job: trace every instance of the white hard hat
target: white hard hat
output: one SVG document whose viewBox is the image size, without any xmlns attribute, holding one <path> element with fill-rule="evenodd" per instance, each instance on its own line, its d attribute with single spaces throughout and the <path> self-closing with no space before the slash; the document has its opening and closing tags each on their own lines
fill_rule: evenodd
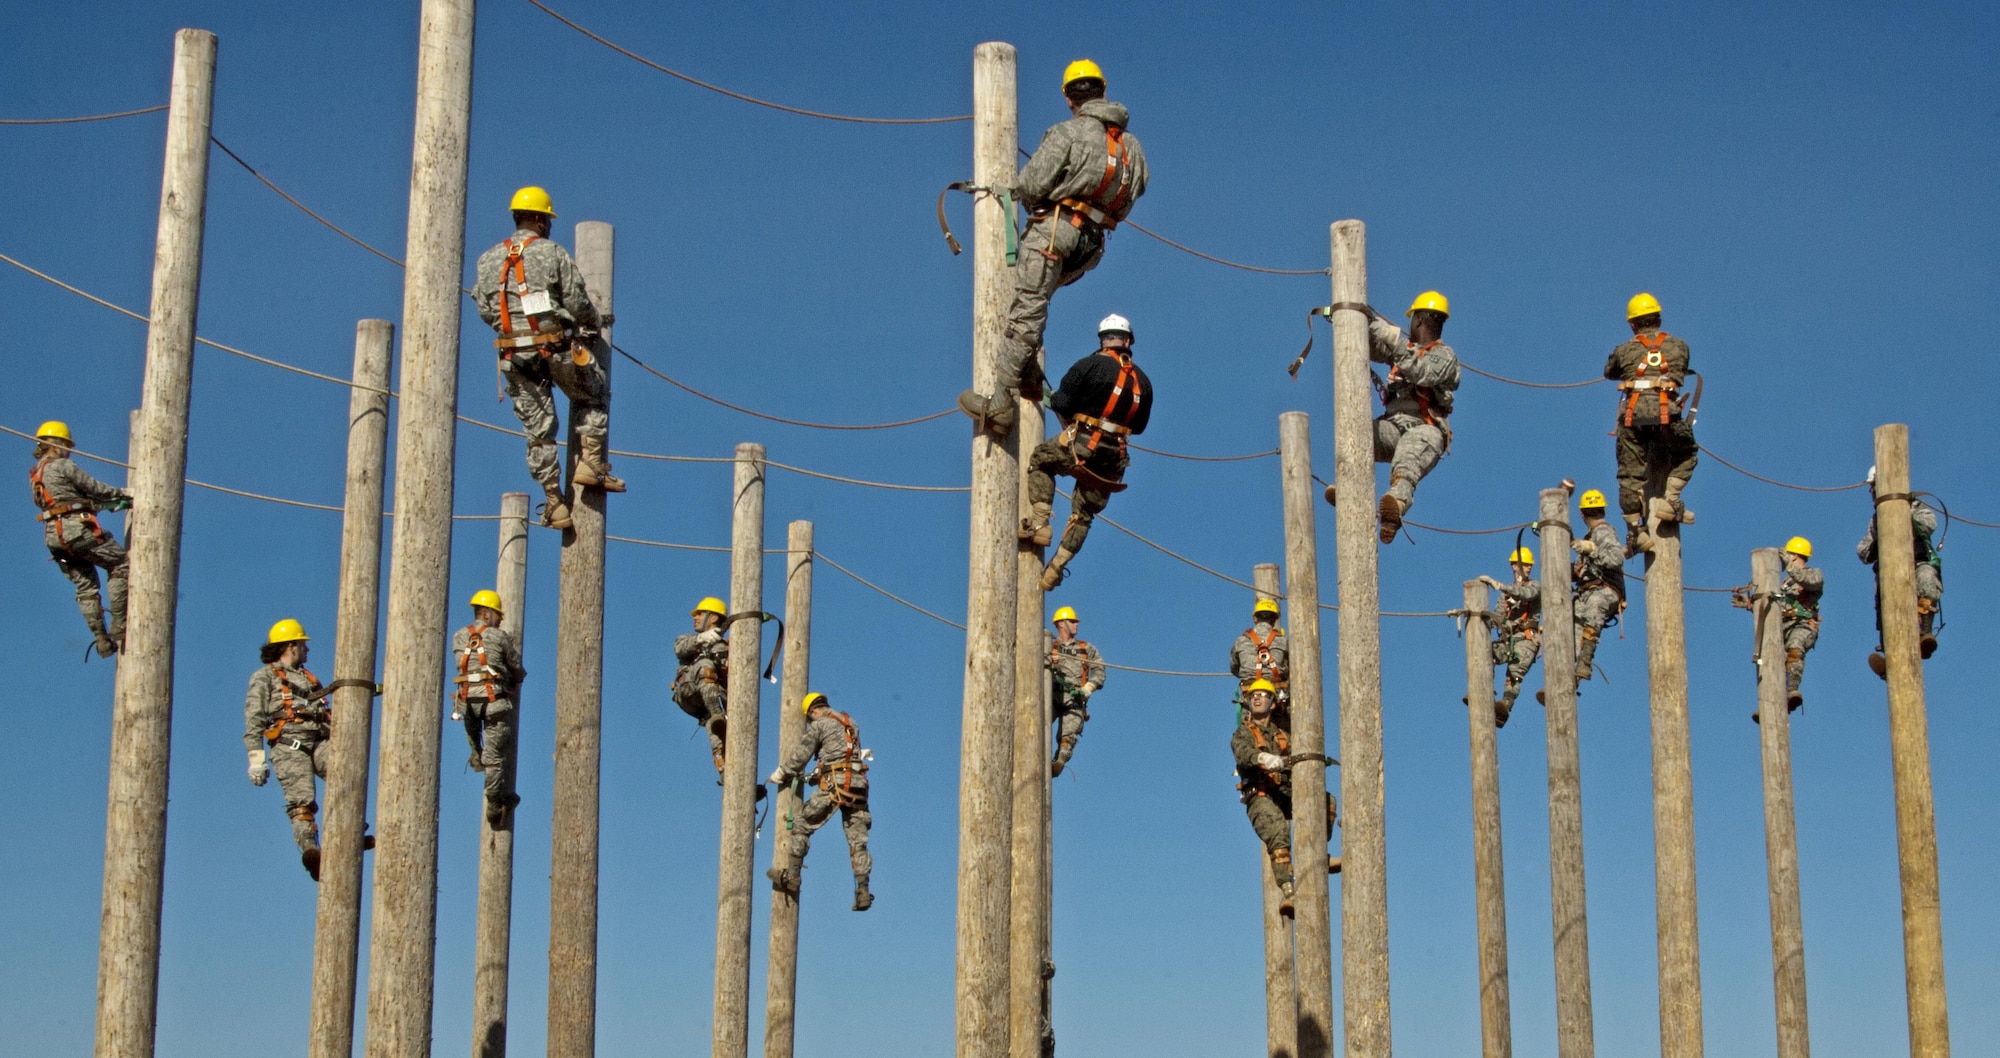
<svg viewBox="0 0 2000 1058">
<path fill-rule="evenodd" d="M 1102 335 L 1108 333 L 1121 333 L 1129 336 L 1133 334 L 1131 323 L 1124 317 L 1115 313 L 1105 317 L 1098 325 L 1097 334 Z"/>
</svg>

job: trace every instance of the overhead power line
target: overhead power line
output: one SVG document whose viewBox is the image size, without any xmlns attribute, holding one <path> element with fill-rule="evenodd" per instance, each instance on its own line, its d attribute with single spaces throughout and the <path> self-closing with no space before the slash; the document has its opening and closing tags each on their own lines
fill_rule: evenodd
<svg viewBox="0 0 2000 1058">
<path fill-rule="evenodd" d="M 33 119 L 0 119 L 0 125 L 28 126 L 37 125 L 53 125 L 72 124 L 103 121 L 164 111 L 169 109 L 168 105 L 159 105 L 150 107 L 113 113 L 83 116 Z"/>
</svg>

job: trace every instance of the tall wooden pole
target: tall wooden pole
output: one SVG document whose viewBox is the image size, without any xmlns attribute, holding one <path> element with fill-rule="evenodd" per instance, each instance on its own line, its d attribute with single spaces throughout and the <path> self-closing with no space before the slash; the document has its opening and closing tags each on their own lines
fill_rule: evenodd
<svg viewBox="0 0 2000 1058">
<path fill-rule="evenodd" d="M 474 13 L 474 0 L 424 0 L 419 20 L 417 100 L 407 239 L 400 396 L 378 794 L 379 830 L 372 915 L 366 1046 L 367 1058 L 422 1058 L 429 1053 L 432 1030 L 436 921 L 439 746 L 451 546 L 455 427 Z"/>
<path fill-rule="evenodd" d="M 761 617 L 749 616 L 733 621 L 729 634 L 728 699 L 718 896 L 713 1058 L 746 1058 L 748 1046 L 749 965 L 756 786 L 759 781 L 758 762 L 761 644 Z M 764 446 L 745 442 L 736 447 L 732 534 L 731 617 L 762 611 L 765 479 Z"/>
<path fill-rule="evenodd" d="M 1549 797 L 1551 903 L 1555 957 L 1558 1058 L 1590 1058 L 1594 1053 L 1594 1031 L 1591 996 L 1581 804 L 1578 711 L 1575 677 L 1576 651 L 1567 488 L 1543 490 L 1540 496 L 1543 657 Z"/>
<path fill-rule="evenodd" d="M 1680 537 L 1677 523 L 1663 524 L 1648 555 L 1646 581 L 1648 658 L 1651 704 L 1660 1023 L 1663 1058 L 1699 1058 L 1703 1053 L 1692 784 L 1689 745 L 1687 669 Z"/>
<path fill-rule="evenodd" d="M 1333 312 L 1335 480 L 1339 494 L 1354 500 L 1336 508 L 1339 612 L 1339 690 L 1344 862 L 1342 920 L 1346 1053 L 1353 1058 L 1387 1058 L 1391 1050 L 1382 748 L 1378 561 L 1374 504 L 1365 501 L 1375 494 L 1374 443 L 1366 313 L 1350 308 Z M 1365 227 L 1360 220 L 1342 220 L 1331 227 L 1333 301 L 1337 306 L 1367 303 Z"/>
<path fill-rule="evenodd" d="M 513 815 L 503 827 L 494 827 L 485 816 L 485 801 L 481 797 L 479 875 L 475 939 L 474 1016 L 472 1051 L 474 1058 L 505 1058 L 507 1038 L 514 841 Z M 527 569 L 529 496 L 521 492 L 506 492 L 501 499 L 495 589 L 503 604 L 502 629 L 513 636 L 518 647 L 525 653 L 524 616 Z M 505 766 L 516 774 L 524 708 L 518 688 L 514 696 L 514 737 Z"/>
<path fill-rule="evenodd" d="M 1012 712 L 1015 702 L 1015 631 L 1018 612 L 1016 543 L 1021 429 L 1001 443 L 978 430 L 972 442 L 968 603 L 959 800 L 959 851 L 955 1013 L 958 1058 L 1006 1058 L 1009 1050 L 1010 932 L 1013 747 Z M 1010 44 L 989 41 L 974 48 L 974 182 L 985 187 L 1012 186 L 1017 142 L 1016 52 Z M 1013 285 L 1004 254 L 1008 218 L 992 195 L 979 195 L 974 204 L 973 389 L 991 393 Z"/>
<path fill-rule="evenodd" d="M 128 483 L 134 499 L 128 525 L 130 566 L 125 644 L 116 671 L 106 827 L 95 1047 L 99 1058 L 152 1055 L 156 1021 L 173 687 L 173 666 L 193 345 L 198 305 L 217 38 L 206 30 L 182 29 L 176 35 L 142 400 Z"/>
<path fill-rule="evenodd" d="M 1047 605 L 1039 582 L 1044 549 L 1023 543 L 1016 555 L 1017 606 L 1015 615 L 1013 727 L 1009 989 L 1011 1058 L 1040 1058 L 1054 1033 L 1045 1019 L 1050 981 L 1044 971 L 1050 960 L 1050 841 L 1051 790 L 1049 728 L 1043 713 L 1047 684 L 1044 619 Z M 1018 398 L 1019 448 L 1024 455 L 1043 440 L 1046 427 L 1039 402 Z M 1023 458 L 1018 503 L 1027 510 L 1026 463 Z"/>
<path fill-rule="evenodd" d="M 1944 972 L 1937 850 L 1915 581 L 1914 537 L 1911 522 L 1908 426 L 1891 423 L 1875 429 L 1877 571 L 1883 652 L 1887 663 L 1890 728 L 1900 870 L 1911 1052 L 1914 1058 L 1947 1058 L 1950 1049 Z"/>
<path fill-rule="evenodd" d="M 350 410 L 335 649 L 332 741 L 326 779 L 315 939 L 309 1058 L 352 1058 L 367 799 L 372 739 L 387 446 L 386 441 L 394 329 L 390 320 L 366 319 L 357 324 Z"/>
<path fill-rule="evenodd" d="M 798 741 L 805 724 L 799 705 L 809 691 L 814 535 L 812 521 L 792 521 L 788 528 L 785 618 L 786 640 L 782 672 L 777 747 L 781 755 Z M 793 1058 L 795 1031 L 799 907 L 797 896 L 774 887 L 771 899 L 764 1058 Z M 772 865 L 778 869 L 797 865 L 790 850 L 791 827 L 803 804 L 793 785 L 778 790 L 773 808 Z"/>
<path fill-rule="evenodd" d="M 595 1049 L 595 1027 L 603 642 L 607 508 L 604 490 L 577 488 L 572 498 L 572 529 L 564 534 L 560 563 L 555 687 L 556 715 L 548 1001 L 548 1054 L 553 1058 L 590 1058 Z M 599 315 L 614 313 L 615 233 L 611 224 L 587 220 L 576 225 L 576 262 Z M 580 446 L 572 415 L 566 452 L 571 470 Z M 608 375 L 613 361 L 608 357 L 602 363 Z"/>
<path fill-rule="evenodd" d="M 1286 597 L 1290 674 L 1293 813 L 1292 833 L 1295 886 L 1296 975 L 1299 1017 L 1296 1042 L 1299 1058 L 1324 1058 L 1331 1054 L 1333 1020 L 1330 888 L 1325 859 L 1329 837 L 1324 799 L 1327 783 L 1323 666 L 1319 620 L 1319 586 L 1308 414 L 1288 411 L 1280 416 L 1281 473 L 1287 570 Z M 1353 820 L 1350 815 L 1342 848 L 1352 855 Z"/>
<path fill-rule="evenodd" d="M 1257 852 L 1262 881 L 1267 1020 L 1267 1047 L 1269 1058 L 1298 1058 L 1299 1010 L 1292 917 L 1281 912 L 1283 897 L 1276 884 L 1267 852 L 1259 845 Z M 1283 595 L 1278 564 L 1261 562 L 1253 568 L 1253 580 L 1258 597 L 1276 599 Z"/>
<path fill-rule="evenodd" d="M 1759 733 L 1762 762 L 1778 1058 L 1810 1058 L 1802 919 L 1792 777 L 1783 621 L 1774 601 L 1781 582 L 1782 551 L 1772 548 L 1754 549 L 1751 558 Z"/>
<path fill-rule="evenodd" d="M 1511 1058 L 1510 990 L 1507 953 L 1504 874 L 1497 744 L 1494 711 L 1493 665 L 1490 647 L 1488 588 L 1478 580 L 1464 581 L 1464 623 L 1470 732 L 1473 835 L 1480 1007 L 1483 1058 Z"/>
</svg>

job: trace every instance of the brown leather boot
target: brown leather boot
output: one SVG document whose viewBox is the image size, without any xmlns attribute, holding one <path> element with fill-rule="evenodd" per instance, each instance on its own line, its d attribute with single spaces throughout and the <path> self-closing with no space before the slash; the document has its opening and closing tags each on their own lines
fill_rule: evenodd
<svg viewBox="0 0 2000 1058">
<path fill-rule="evenodd" d="M 1075 555 L 1068 547 L 1059 547 L 1045 568 L 1040 581 L 1041 589 L 1046 593 L 1062 583 L 1066 576 L 1065 566 Z"/>
<path fill-rule="evenodd" d="M 1047 547 L 1052 541 L 1052 503 L 1033 503 L 1031 516 L 1023 519 L 1017 537 L 1038 547 Z"/>
<path fill-rule="evenodd" d="M 603 435 L 584 435 L 579 437 L 579 447 L 578 458 L 572 474 L 573 483 L 581 486 L 602 488 L 606 492 L 622 493 L 627 491 L 626 484 L 612 473 L 608 458 L 606 439 Z"/>
<path fill-rule="evenodd" d="M 1393 543 L 1402 525 L 1402 517 L 1405 512 L 1403 505 L 1390 493 L 1384 493 L 1378 504 L 1378 515 L 1380 520 L 1379 539 L 1382 544 Z"/>
<path fill-rule="evenodd" d="M 559 530 L 566 530 L 572 528 L 573 524 L 571 511 L 561 490 L 553 486 L 544 485 L 545 501 L 541 524 L 547 527 Z"/>
</svg>

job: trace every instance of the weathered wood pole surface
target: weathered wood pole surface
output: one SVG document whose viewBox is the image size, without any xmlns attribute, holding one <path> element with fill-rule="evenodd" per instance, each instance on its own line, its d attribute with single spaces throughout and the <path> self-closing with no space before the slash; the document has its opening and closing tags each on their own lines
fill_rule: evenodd
<svg viewBox="0 0 2000 1058">
<path fill-rule="evenodd" d="M 1337 531 L 1340 735 L 1344 856 L 1342 918 L 1346 1053 L 1353 1058 L 1386 1058 L 1391 1053 L 1385 835 L 1384 828 L 1378 560 L 1376 536 L 1374 446 L 1366 313 L 1355 309 L 1336 309 L 1333 314 L 1334 461 L 1337 492 L 1351 501 L 1336 508 Z M 1366 304 L 1367 293 L 1365 224 L 1358 220 L 1340 220 L 1331 227 L 1333 303 Z"/>
<path fill-rule="evenodd" d="M 1324 1058 L 1331 1054 L 1333 1019 L 1330 885 L 1325 860 L 1329 838 L 1324 799 L 1327 783 L 1323 664 L 1319 620 L 1320 597 L 1314 512 L 1316 498 L 1311 468 L 1309 418 L 1305 412 L 1287 412 L 1280 415 L 1281 476 L 1286 557 L 1286 608 L 1290 671 L 1293 814 L 1292 845 L 1295 879 L 1295 938 L 1298 1021 L 1296 1044 L 1299 1058 Z M 1351 851 L 1352 817 L 1343 847 Z"/>
<path fill-rule="evenodd" d="M 1894 790 L 1895 796 L 1912 1058 L 1945 1058 L 1950 1051 L 1942 940 L 1937 847 L 1916 600 L 1914 541 L 1911 518 L 1908 426 L 1891 423 L 1875 429 L 1877 570 L 1883 653 L 1886 658 Z"/>
<path fill-rule="evenodd" d="M 550 1058 L 589 1058 L 595 1051 L 600 825 L 600 784 L 607 495 L 602 489 L 572 488 L 572 528 L 564 533 L 559 565 L 555 690 L 555 757 L 553 786 L 547 1047 Z M 615 231 L 608 222 L 584 221 L 576 225 L 576 263 L 599 314 L 614 313 Z M 579 446 L 572 413 L 565 464 L 572 472 Z M 612 357 L 602 360 L 608 376 Z"/>
<path fill-rule="evenodd" d="M 176 35 L 141 407 L 127 483 L 130 490 L 128 618 L 115 678 L 106 826 L 95 1046 L 99 1058 L 152 1055 L 156 1025 L 173 686 L 173 666 L 193 345 L 198 307 L 217 37 L 207 31 L 183 28 Z"/>
<path fill-rule="evenodd" d="M 1681 540 L 1677 523 L 1664 523 L 1646 559 L 1647 634 L 1653 771 L 1660 1026 L 1663 1058 L 1699 1058 L 1703 1053 L 1692 784 L 1691 774 Z"/>
<path fill-rule="evenodd" d="M 1778 1058 L 1807 1058 L 1810 1054 L 1802 918 L 1791 762 L 1783 619 L 1774 601 L 1782 579 L 1782 552 L 1773 547 L 1753 550 L 1751 560 L 1757 682 L 1757 714 L 1762 765 Z"/>
<path fill-rule="evenodd" d="M 1042 973 L 1050 955 L 1050 835 L 1048 824 L 1051 813 L 1050 736 L 1044 705 L 1049 678 L 1044 654 L 1046 601 L 1039 582 L 1044 550 L 1025 542 L 1017 550 L 1013 722 L 1009 986 L 1011 1058 L 1041 1058 L 1045 1036 L 1052 1039 L 1052 1027 L 1045 1023 L 1046 992 L 1052 986 Z M 1017 399 L 1019 447 L 1024 458 L 1044 438 L 1046 426 L 1039 402 Z M 1019 509 L 1028 510 L 1026 479 L 1027 459 L 1021 459 Z"/>
<path fill-rule="evenodd" d="M 357 323 L 350 410 L 333 676 L 336 683 L 359 679 L 364 685 L 337 687 L 330 700 L 335 717 L 325 787 L 320 878 L 318 887 L 309 1047 L 309 1058 L 352 1058 L 368 784 L 372 739 L 380 592 L 379 587 L 387 454 L 387 430 L 394 331 L 391 321 L 368 318 Z"/>
<path fill-rule="evenodd" d="M 416 118 L 408 221 L 392 540 L 378 794 L 379 829 L 372 907 L 366 1046 L 367 1058 L 422 1058 L 430 1052 L 433 1019 L 437 882 L 437 839 L 440 732 L 452 529 L 455 429 L 474 15 L 474 0 L 424 0 L 420 13 Z"/>
<path fill-rule="evenodd" d="M 959 852 L 955 1004 L 956 1054 L 961 1058 L 1008 1058 L 1013 740 L 1018 500 L 1021 429 L 1001 444 L 977 430 L 972 442 L 968 600 L 959 805 Z M 994 391 L 997 360 L 1012 294 L 1011 274 L 1004 258 L 1006 225 L 1012 223 L 993 196 L 979 195 L 974 201 L 973 388 L 985 394 Z M 989 187 L 1012 185 L 1017 141 L 1016 52 L 1010 44 L 989 41 L 974 48 L 974 182 Z"/>
<path fill-rule="evenodd" d="M 758 756 L 762 610 L 765 485 L 765 448 L 757 443 L 738 444 L 734 474 L 730 615 L 748 615 L 730 624 L 727 687 L 727 722 L 719 865 L 713 1041 L 713 1058 L 746 1058 L 748 1047 L 749 964 L 754 856 L 755 790 L 759 782 Z"/>
<path fill-rule="evenodd" d="M 780 756 L 796 743 L 806 723 L 799 707 L 809 690 L 814 536 L 812 521 L 792 521 L 788 528 L 784 656 L 782 670 L 777 746 Z M 799 906 L 797 897 L 774 888 L 771 897 L 764 1058 L 793 1058 L 795 1031 Z M 803 804 L 794 786 L 774 791 L 776 800 L 771 811 L 773 868 L 795 866 L 790 848 L 791 823 Z"/>
<path fill-rule="evenodd" d="M 1267 1047 L 1269 1058 L 1298 1058 L 1299 1013 L 1292 918 L 1281 913 L 1282 895 L 1276 885 L 1268 854 L 1259 844 L 1256 855 L 1260 864 L 1264 935 L 1267 1019 Z M 1259 563 L 1253 569 L 1253 580 L 1258 597 L 1273 599 L 1282 598 L 1279 567 L 1276 563 Z"/>
<path fill-rule="evenodd" d="M 1489 591 L 1481 581 L 1464 581 L 1464 641 L 1466 653 L 1470 747 L 1477 944 L 1483 1058 L 1510 1058 L 1512 1053 L 1498 753 L 1494 711 L 1494 683 L 1489 624 Z"/>
<path fill-rule="evenodd" d="M 1542 571 L 1543 667 L 1549 798 L 1551 903 L 1555 963 L 1558 1058 L 1591 1058 L 1595 1051 L 1591 993 L 1581 804 L 1578 699 L 1575 687 L 1576 649 L 1567 488 L 1543 490 L 1540 496 Z"/>
<path fill-rule="evenodd" d="M 486 820 L 484 796 L 474 800 L 479 807 L 480 847 L 475 936 L 474 1016 L 472 1046 L 473 1058 L 505 1058 L 508 1018 L 514 842 L 513 818 L 497 829 Z M 509 491 L 502 496 L 498 534 L 495 588 L 503 604 L 502 628 L 512 635 L 525 654 L 525 604 L 527 575 L 529 495 Z M 514 742 L 510 748 L 506 767 L 517 769 L 524 710 L 519 688 L 514 695 Z"/>
</svg>

